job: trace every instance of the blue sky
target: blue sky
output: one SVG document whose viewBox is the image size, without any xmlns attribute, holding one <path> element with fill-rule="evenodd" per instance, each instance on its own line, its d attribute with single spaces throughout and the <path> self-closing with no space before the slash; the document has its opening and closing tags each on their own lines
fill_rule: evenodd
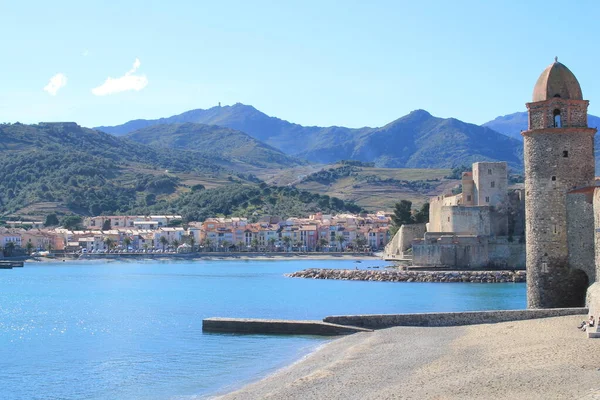
<svg viewBox="0 0 600 400">
<path fill-rule="evenodd" d="M 304 125 L 381 126 L 416 109 L 422 108 L 439 117 L 454 117 L 468 122 L 483 123 L 497 116 L 524 110 L 538 75 L 556 56 L 577 75 L 592 114 L 600 114 L 600 84 L 597 78 L 600 3 L 589 1 L 370 1 L 176 1 L 54 1 L 0 0 L 0 122 L 75 121 L 85 126 L 114 125 L 133 119 L 166 117 L 186 110 L 238 103 L 252 104 L 262 112 Z M 56 86 L 48 85 L 52 77 Z"/>
</svg>

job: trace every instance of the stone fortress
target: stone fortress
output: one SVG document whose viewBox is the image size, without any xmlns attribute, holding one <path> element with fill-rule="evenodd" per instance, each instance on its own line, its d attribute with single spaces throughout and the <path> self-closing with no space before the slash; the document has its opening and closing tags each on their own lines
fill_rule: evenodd
<svg viewBox="0 0 600 400">
<path fill-rule="evenodd" d="M 541 73 L 534 88 L 532 102 L 526 104 L 529 117 L 528 130 L 522 132 L 524 140 L 525 189 L 508 190 L 506 163 L 481 162 L 473 164 L 473 171 L 462 175 L 463 193 L 452 196 L 437 196 L 430 200 L 430 224 L 402 226 L 386 248 L 385 259 L 412 259 L 413 266 L 457 268 L 522 267 L 525 263 L 527 271 L 527 296 L 528 308 L 552 308 L 588 306 L 592 315 L 600 313 L 600 282 L 596 281 L 600 274 L 600 187 L 596 187 L 594 145 L 595 128 L 588 127 L 587 110 L 589 102 L 583 99 L 581 88 L 574 74 L 564 65 L 556 60 Z"/>
<path fill-rule="evenodd" d="M 462 193 L 454 195 L 440 195 L 430 199 L 430 219 L 428 224 L 403 225 L 386 248 L 386 259 L 396 259 L 411 260 L 413 265 L 420 267 L 462 268 L 525 268 L 524 221 L 524 198 L 522 189 L 508 187 L 508 171 L 506 162 L 480 162 L 472 164 L 472 172 L 464 172 L 461 179 Z"/>
</svg>

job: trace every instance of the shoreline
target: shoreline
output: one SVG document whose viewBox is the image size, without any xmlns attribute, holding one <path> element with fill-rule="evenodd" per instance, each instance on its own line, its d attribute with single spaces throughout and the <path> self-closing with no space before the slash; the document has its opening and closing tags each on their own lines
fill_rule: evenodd
<svg viewBox="0 0 600 400">
<path fill-rule="evenodd" d="M 360 333 L 334 340 L 319 347 L 309 355 L 255 382 L 227 394 L 217 393 L 208 398 L 225 400 L 244 399 L 381 399 L 426 398 L 452 399 L 483 398 L 526 399 L 537 398 L 600 398 L 600 373 L 595 362 L 600 356 L 600 346 L 575 327 L 586 315 L 571 316 L 456 327 L 396 327 L 368 333 Z"/>
<path fill-rule="evenodd" d="M 214 261 L 235 260 L 246 261 L 250 260 L 263 261 L 327 260 L 368 261 L 380 261 L 385 264 L 390 264 L 375 255 L 355 253 L 187 253 L 183 254 L 161 253 L 154 254 L 140 253 L 132 253 L 128 254 L 87 254 L 82 257 L 78 255 L 68 254 L 64 256 L 28 258 L 24 260 L 29 262 L 96 261 L 125 261 L 129 260 L 136 261 L 147 261 L 154 260 L 175 261 L 179 260 L 196 261 L 207 260 Z"/>
</svg>

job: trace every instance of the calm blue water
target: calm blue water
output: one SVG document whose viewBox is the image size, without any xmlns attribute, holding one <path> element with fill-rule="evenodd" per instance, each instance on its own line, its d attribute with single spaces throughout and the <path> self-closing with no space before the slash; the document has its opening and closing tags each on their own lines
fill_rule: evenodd
<svg viewBox="0 0 600 400">
<path fill-rule="evenodd" d="M 201 334 L 202 319 L 210 316 L 302 319 L 321 319 L 327 315 L 371 313 L 391 313 L 525 308 L 525 284 L 485 284 L 393 283 L 315 280 L 284 278 L 283 273 L 314 267 L 350 268 L 384 264 L 375 260 L 356 264 L 351 261 L 219 261 L 141 262 L 29 263 L 22 269 L 0 270 L 0 399 L 191 399 L 232 389 L 266 375 L 306 354 L 324 342 L 323 338 L 282 336 Z"/>
</svg>

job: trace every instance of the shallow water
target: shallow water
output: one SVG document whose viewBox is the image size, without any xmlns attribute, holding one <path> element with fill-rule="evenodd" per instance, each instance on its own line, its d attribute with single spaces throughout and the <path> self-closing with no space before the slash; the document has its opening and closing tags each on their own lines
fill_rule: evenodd
<svg viewBox="0 0 600 400">
<path fill-rule="evenodd" d="M 184 261 L 29 263 L 23 268 L 0 271 L 0 399 L 187 399 L 231 389 L 263 376 L 301 357 L 325 342 L 324 338 L 254 335 L 203 334 L 201 330 L 202 319 L 210 316 L 299 319 L 321 319 L 327 315 L 504 309 L 525 309 L 525 284 L 403 283 L 318 280 L 285 278 L 282 274 L 308 268 L 364 268 L 385 263 L 378 261 L 363 261 L 360 265 L 346 260 L 280 261 Z"/>
</svg>

